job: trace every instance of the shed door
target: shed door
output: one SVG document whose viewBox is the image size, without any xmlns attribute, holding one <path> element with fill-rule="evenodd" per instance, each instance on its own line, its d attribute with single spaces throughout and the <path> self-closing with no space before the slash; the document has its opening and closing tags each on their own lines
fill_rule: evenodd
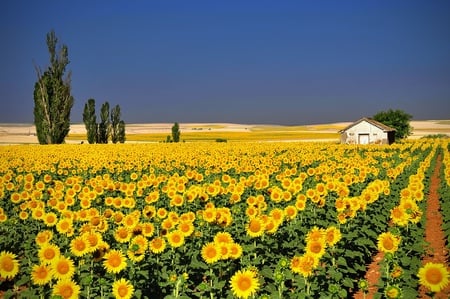
<svg viewBox="0 0 450 299">
<path fill-rule="evenodd" d="M 361 144 L 369 144 L 369 134 L 358 134 L 358 143 Z"/>
</svg>

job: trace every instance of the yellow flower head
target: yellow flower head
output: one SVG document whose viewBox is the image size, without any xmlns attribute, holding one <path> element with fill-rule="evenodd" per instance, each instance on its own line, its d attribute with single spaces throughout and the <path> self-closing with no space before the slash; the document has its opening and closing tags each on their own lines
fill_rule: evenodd
<svg viewBox="0 0 450 299">
<path fill-rule="evenodd" d="M 164 239 L 160 237 L 156 237 L 150 241 L 149 246 L 150 249 L 152 253 L 158 254 L 163 252 L 166 247 L 166 243 Z"/>
<path fill-rule="evenodd" d="M 166 239 L 167 237 L 168 242 L 172 247 L 176 248 L 182 246 L 184 243 L 184 234 L 180 231 L 178 229 L 167 234 Z"/>
<path fill-rule="evenodd" d="M 445 265 L 440 263 L 435 263 L 429 262 L 419 269 L 418 275 L 420 284 L 426 287 L 433 292 L 439 292 L 447 286 L 449 282 L 449 272 Z"/>
<path fill-rule="evenodd" d="M 126 258 L 122 252 L 123 251 L 113 249 L 106 253 L 103 258 L 104 259 L 103 264 L 108 273 L 118 273 L 124 269 L 126 268 Z"/>
<path fill-rule="evenodd" d="M 71 259 L 61 255 L 54 259 L 51 265 L 52 275 L 55 278 L 59 280 L 66 280 L 71 279 L 73 275 L 75 272 L 75 268 L 74 263 Z"/>
<path fill-rule="evenodd" d="M 16 255 L 7 251 L 2 251 L 0 254 L 0 278 L 7 279 L 11 279 L 15 277 L 19 271 L 19 263 L 16 258 L 17 258 Z"/>
<path fill-rule="evenodd" d="M 259 288 L 259 282 L 257 277 L 257 273 L 255 271 L 247 270 L 240 270 L 235 273 L 230 279 L 231 289 L 233 293 L 236 297 L 246 299 L 255 294 Z"/>
<path fill-rule="evenodd" d="M 118 299 L 131 299 L 134 292 L 134 288 L 132 284 L 127 280 L 123 278 L 113 282 L 112 288 L 112 292 L 115 298 Z"/>
<path fill-rule="evenodd" d="M 220 249 L 215 242 L 211 242 L 206 244 L 202 247 L 201 253 L 202 259 L 209 264 L 211 264 L 218 261 L 219 260 L 221 256 Z"/>
<path fill-rule="evenodd" d="M 35 265 L 32 267 L 31 276 L 32 283 L 38 285 L 44 285 L 50 282 L 51 278 L 52 278 L 50 265 L 42 264 L 40 265 Z"/>
<path fill-rule="evenodd" d="M 379 250 L 385 253 L 395 253 L 398 249 L 399 243 L 400 245 L 401 237 L 397 236 L 389 232 L 386 232 L 379 235 L 377 245 Z"/>
<path fill-rule="evenodd" d="M 80 286 L 77 285 L 77 284 L 70 280 L 66 279 L 62 280 L 59 280 L 53 287 L 53 289 L 52 294 L 55 296 L 59 296 L 63 298 L 64 299 L 75 299 L 79 297 L 80 290 Z"/>
<path fill-rule="evenodd" d="M 232 243 L 233 241 L 231 234 L 227 232 L 218 232 L 214 237 L 214 242 L 219 243 Z"/>
<path fill-rule="evenodd" d="M 60 248 L 56 245 L 49 243 L 44 243 L 38 251 L 38 254 L 40 261 L 46 264 L 50 264 L 56 259 L 60 256 Z"/>
<path fill-rule="evenodd" d="M 250 219 L 250 220 L 246 227 L 247 234 L 251 237 L 258 237 L 264 234 L 265 226 L 262 220 L 258 217 L 256 218 L 254 218 Z"/>
</svg>

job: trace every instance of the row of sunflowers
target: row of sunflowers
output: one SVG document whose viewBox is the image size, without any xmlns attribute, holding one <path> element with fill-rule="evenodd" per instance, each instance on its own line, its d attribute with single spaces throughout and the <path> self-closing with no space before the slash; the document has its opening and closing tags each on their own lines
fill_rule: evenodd
<svg viewBox="0 0 450 299">
<path fill-rule="evenodd" d="M 378 250 L 385 252 L 386 265 L 379 292 L 390 298 L 416 294 L 418 285 L 423 284 L 434 291 L 443 288 L 448 281 L 447 266 L 439 265 L 440 280 L 427 279 L 427 268 L 421 268 L 420 261 L 423 251 L 423 215 L 428 176 L 437 154 L 447 149 L 448 142 L 417 141 L 387 146 L 364 146 L 311 143 L 213 143 L 23 146 L 3 146 L 0 150 L 0 284 L 4 297 L 45 298 L 52 296 L 67 298 L 301 298 L 311 297 L 347 298 L 360 289 L 366 292 L 367 284 L 363 279 L 367 264 Z"/>
</svg>

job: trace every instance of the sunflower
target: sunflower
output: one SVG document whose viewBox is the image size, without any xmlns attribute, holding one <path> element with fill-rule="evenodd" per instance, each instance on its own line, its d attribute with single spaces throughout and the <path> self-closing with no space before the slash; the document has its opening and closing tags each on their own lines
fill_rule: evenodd
<svg viewBox="0 0 450 299">
<path fill-rule="evenodd" d="M 211 242 L 204 245 L 201 250 L 201 255 L 203 259 L 206 263 L 211 264 L 217 262 L 220 258 L 220 249 L 215 242 Z"/>
<path fill-rule="evenodd" d="M 5 279 L 11 279 L 15 277 L 15 276 L 19 271 L 19 262 L 15 259 L 18 257 L 14 254 L 7 251 L 2 251 L 0 254 L 0 278 Z"/>
<path fill-rule="evenodd" d="M 99 246 L 102 241 L 103 241 L 102 236 L 99 232 L 91 231 L 90 231 L 83 234 L 87 239 L 89 246 L 89 247 L 88 251 L 91 252 L 95 251 Z"/>
<path fill-rule="evenodd" d="M 167 218 L 163 220 L 161 224 L 161 228 L 167 230 L 171 230 L 175 225 L 175 223 L 169 218 Z"/>
<path fill-rule="evenodd" d="M 283 222 L 284 218 L 284 214 L 283 210 L 278 208 L 275 208 L 271 210 L 269 214 L 277 224 L 281 224 Z"/>
<path fill-rule="evenodd" d="M 396 206 L 398 207 L 394 207 L 391 211 L 390 216 L 394 224 L 401 226 L 406 226 L 408 223 L 409 216 L 405 210 L 405 209 L 400 206 Z"/>
<path fill-rule="evenodd" d="M 384 292 L 386 298 L 393 299 L 401 298 L 402 294 L 401 289 L 396 285 L 390 285 L 388 286 L 387 286 Z"/>
<path fill-rule="evenodd" d="M 306 246 L 305 251 L 315 257 L 318 258 L 322 257 L 325 253 L 326 244 L 325 240 L 319 239 L 321 240 L 312 240 L 307 242 Z"/>
<path fill-rule="evenodd" d="M 131 299 L 134 292 L 134 288 L 132 284 L 127 280 L 123 278 L 120 279 L 115 281 L 114 282 L 112 286 L 112 292 L 116 299 Z"/>
<path fill-rule="evenodd" d="M 75 271 L 75 268 L 74 263 L 71 259 L 61 255 L 52 261 L 51 268 L 52 276 L 58 280 L 62 280 L 71 279 Z"/>
<path fill-rule="evenodd" d="M 44 285 L 51 281 L 52 276 L 51 274 L 51 270 L 50 266 L 45 264 L 40 264 L 42 265 L 35 265 L 32 267 L 31 274 L 31 279 L 33 284 L 38 285 Z"/>
<path fill-rule="evenodd" d="M 53 287 L 52 295 L 55 296 L 59 296 L 63 298 L 64 299 L 75 299 L 79 297 L 80 290 L 80 286 L 68 279 L 64 279 L 57 282 Z"/>
<path fill-rule="evenodd" d="M 118 273 L 126 267 L 126 258 L 122 252 L 123 251 L 112 249 L 104 255 L 103 260 L 104 258 L 103 264 L 105 269 L 110 273 Z"/>
<path fill-rule="evenodd" d="M 150 241 L 149 246 L 150 249 L 152 253 L 158 254 L 163 252 L 166 246 L 166 243 L 164 239 L 160 237 L 156 237 Z"/>
<path fill-rule="evenodd" d="M 57 232 L 64 235 L 68 236 L 72 236 L 73 234 L 73 223 L 72 219 L 65 218 L 61 218 L 56 225 Z"/>
<path fill-rule="evenodd" d="M 445 288 L 449 282 L 449 273 L 445 265 L 441 263 L 435 263 L 429 262 L 419 269 L 418 275 L 420 284 L 428 288 L 433 292 L 438 292 Z"/>
<path fill-rule="evenodd" d="M 86 235 L 81 235 L 72 239 L 70 243 L 70 249 L 71 253 L 75 256 L 80 257 L 90 252 L 92 252 L 90 248 L 90 244 L 88 239 Z"/>
<path fill-rule="evenodd" d="M 128 242 L 131 238 L 132 236 L 131 232 L 127 227 L 123 226 L 119 227 L 118 227 L 115 232 L 114 235 L 115 240 L 120 243 L 124 243 Z"/>
<path fill-rule="evenodd" d="M 326 233 L 324 229 L 314 226 L 308 233 L 306 237 L 306 242 L 314 241 L 325 240 L 325 233 Z"/>
<path fill-rule="evenodd" d="M 211 223 L 215 221 L 216 219 L 216 209 L 213 207 L 209 207 L 211 208 L 206 208 L 203 212 L 203 218 L 206 222 Z"/>
<path fill-rule="evenodd" d="M 239 244 L 234 242 L 229 244 L 229 257 L 232 259 L 236 259 L 240 258 L 243 252 L 242 246 Z"/>
<path fill-rule="evenodd" d="M 166 239 L 167 237 L 168 242 L 172 247 L 176 248 L 182 246 L 184 243 L 184 234 L 180 231 L 178 229 L 167 234 Z"/>
<path fill-rule="evenodd" d="M 44 243 L 38 251 L 38 256 L 41 262 L 45 263 L 46 264 L 50 264 L 56 259 L 60 256 L 60 249 L 57 245 L 49 243 Z"/>
<path fill-rule="evenodd" d="M 261 219 L 257 217 L 258 218 L 254 218 L 250 219 L 250 220 L 246 227 L 247 234 L 251 237 L 258 237 L 262 235 L 263 235 L 265 227 L 264 224 Z"/>
<path fill-rule="evenodd" d="M 257 276 L 256 278 L 257 272 L 250 270 L 239 270 L 230 278 L 231 289 L 233 293 L 236 297 L 245 299 L 255 294 L 259 288 L 259 282 Z"/>
<path fill-rule="evenodd" d="M 289 205 L 284 209 L 284 213 L 287 219 L 289 220 L 293 220 L 297 215 L 297 211 L 298 211 L 296 207 L 291 205 Z"/>
<path fill-rule="evenodd" d="M 386 232 L 379 235 L 377 245 L 379 250 L 385 253 L 395 253 L 398 249 L 399 243 L 400 245 L 401 237 L 397 236 L 389 232 Z"/>
<path fill-rule="evenodd" d="M 342 235 L 339 229 L 334 226 L 331 226 L 327 228 L 325 232 L 325 237 L 327 245 L 328 246 L 332 247 L 333 246 L 342 238 Z"/>
<path fill-rule="evenodd" d="M 219 247 L 220 253 L 220 259 L 224 260 L 229 258 L 231 253 L 230 248 L 231 244 L 225 243 L 218 243 L 217 246 Z"/>
<path fill-rule="evenodd" d="M 53 237 L 53 232 L 49 230 L 42 230 L 44 231 L 40 231 L 36 236 L 35 241 L 37 245 L 41 246 L 44 244 L 50 242 Z"/>
<path fill-rule="evenodd" d="M 214 237 L 214 242 L 219 243 L 232 243 L 233 241 L 233 239 L 230 233 L 226 232 L 218 232 Z"/>
<path fill-rule="evenodd" d="M 291 261 L 291 265 L 290 265 L 292 272 L 300 274 L 305 277 L 307 277 L 311 275 L 313 271 L 316 267 L 317 267 L 319 260 L 312 255 L 307 253 L 302 256 L 294 256 Z"/>
<path fill-rule="evenodd" d="M 190 236 L 194 231 L 194 225 L 189 221 L 184 221 L 186 222 L 181 222 L 177 225 L 177 229 L 186 237 Z"/>
<path fill-rule="evenodd" d="M 142 235 L 146 237 L 150 237 L 153 236 L 154 232 L 155 232 L 155 228 L 153 224 L 149 222 L 143 222 L 142 224 L 141 222 L 142 228 Z"/>
<path fill-rule="evenodd" d="M 93 259 L 95 262 L 99 262 L 103 260 L 104 255 L 109 251 L 109 244 L 103 241 L 101 241 L 99 245 L 98 245 L 96 249 L 92 254 Z"/>
</svg>

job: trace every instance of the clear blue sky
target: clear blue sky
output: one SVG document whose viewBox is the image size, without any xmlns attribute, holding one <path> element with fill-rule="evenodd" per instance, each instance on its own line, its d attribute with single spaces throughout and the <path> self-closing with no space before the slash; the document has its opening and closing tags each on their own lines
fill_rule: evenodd
<svg viewBox="0 0 450 299">
<path fill-rule="evenodd" d="M 128 123 L 155 122 L 217 122 L 289 124 L 305 124 L 355 120 L 388 109 L 402 109 L 417 119 L 450 119 L 450 1 L 423 0 L 323 1 L 244 1 L 198 1 L 194 0 L 166 1 L 43 1 L 7 0 L 0 3 L 0 32 L 1 36 L 0 59 L 0 122 L 33 122 L 33 91 L 36 80 L 35 64 L 45 69 L 49 62 L 45 36 L 53 28 L 60 42 L 68 45 L 70 62 L 68 69 L 72 71 L 72 91 L 75 101 L 71 116 L 71 122 L 82 122 L 82 109 L 89 98 L 95 98 L 98 112 L 103 102 L 121 106 L 123 119 Z"/>
</svg>

